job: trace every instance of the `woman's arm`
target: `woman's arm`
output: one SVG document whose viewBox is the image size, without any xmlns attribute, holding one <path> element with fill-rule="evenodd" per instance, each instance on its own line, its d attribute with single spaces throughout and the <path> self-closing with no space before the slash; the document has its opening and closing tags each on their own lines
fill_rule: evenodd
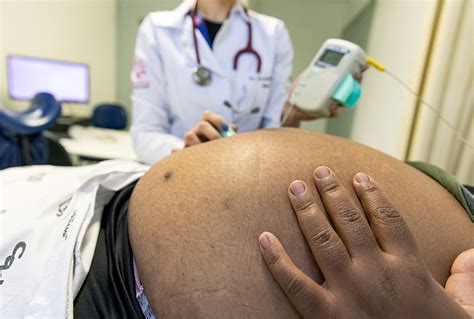
<svg viewBox="0 0 474 319">
<path fill-rule="evenodd" d="M 153 164 L 164 157 L 169 155 L 173 149 L 183 148 L 183 140 L 170 134 L 170 106 L 168 101 L 166 89 L 167 85 L 164 73 L 163 65 L 158 53 L 158 45 L 151 16 L 147 16 L 140 27 L 137 37 L 135 52 L 135 65 L 131 75 L 132 82 L 134 86 L 132 96 L 132 116 L 131 133 L 135 150 L 139 158 L 143 161 L 149 164 Z"/>
<path fill-rule="evenodd" d="M 284 105 L 288 98 L 290 90 L 290 78 L 292 74 L 292 66 L 294 54 L 290 37 L 286 27 L 282 22 L 276 26 L 277 28 L 275 36 L 277 43 L 274 63 L 271 76 L 272 77 L 270 91 L 269 99 L 267 104 L 262 122 L 262 128 L 273 128 L 281 126 L 281 116 Z"/>
</svg>

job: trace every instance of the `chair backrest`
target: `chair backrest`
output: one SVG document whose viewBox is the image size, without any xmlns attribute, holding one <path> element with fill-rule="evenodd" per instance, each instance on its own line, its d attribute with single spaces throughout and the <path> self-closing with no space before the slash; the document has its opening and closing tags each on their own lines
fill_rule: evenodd
<svg viewBox="0 0 474 319">
<path fill-rule="evenodd" d="M 4 135 L 0 133 L 0 170 L 12 167 L 31 165 L 42 165 L 47 163 L 48 159 L 48 144 L 46 138 L 40 133 L 28 135 L 19 135 L 15 136 L 9 135 Z"/>
<path fill-rule="evenodd" d="M 34 97 L 28 110 L 23 112 L 13 112 L 0 110 L 0 169 L 18 166 L 38 164 L 45 164 L 48 159 L 48 142 L 41 132 L 53 126 L 61 113 L 61 106 L 50 93 L 40 93 Z"/>
<path fill-rule="evenodd" d="M 118 104 L 102 104 L 97 106 L 94 110 L 92 118 L 92 123 L 95 127 L 113 129 L 120 130 L 124 130 L 127 125 L 127 115 L 124 107 Z"/>
<path fill-rule="evenodd" d="M 57 136 L 53 133 L 49 131 L 42 132 L 48 143 L 48 158 L 47 165 L 64 166 L 73 166 L 72 160 L 67 152 L 64 147 L 60 144 Z"/>
<path fill-rule="evenodd" d="M 4 110 L 0 110 L 0 130 L 12 135 L 27 135 L 39 133 L 52 127 L 61 114 L 61 104 L 57 102 L 53 95 L 46 93 L 39 93 L 32 99 L 30 107 L 27 111 L 21 112 L 13 112 Z"/>
</svg>

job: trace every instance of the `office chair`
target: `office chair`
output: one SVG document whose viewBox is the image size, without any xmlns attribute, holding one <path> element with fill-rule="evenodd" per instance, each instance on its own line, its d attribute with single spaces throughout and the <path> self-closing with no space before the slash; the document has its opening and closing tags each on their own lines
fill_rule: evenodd
<svg viewBox="0 0 474 319">
<path fill-rule="evenodd" d="M 97 106 L 94 110 L 92 118 L 92 122 L 93 126 L 101 128 L 105 128 L 119 130 L 124 130 L 127 125 L 127 115 L 124 107 L 118 104 L 102 104 Z"/>
<path fill-rule="evenodd" d="M 66 150 L 59 142 L 59 138 L 53 133 L 49 131 L 45 131 L 43 134 L 47 141 L 48 148 L 48 152 L 49 156 L 46 164 L 50 165 L 59 166 L 73 166 L 72 160 Z"/>
<path fill-rule="evenodd" d="M 49 143 L 43 132 L 54 125 L 61 113 L 61 106 L 50 93 L 39 93 L 34 97 L 28 110 L 23 112 L 12 112 L 4 110 L 0 110 L 0 169 L 4 169 L 10 167 L 48 163 L 49 153 Z"/>
</svg>

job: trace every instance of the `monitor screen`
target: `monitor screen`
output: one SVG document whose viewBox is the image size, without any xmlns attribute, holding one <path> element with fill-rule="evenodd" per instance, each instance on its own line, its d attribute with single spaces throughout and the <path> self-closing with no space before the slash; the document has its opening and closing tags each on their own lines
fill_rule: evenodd
<svg viewBox="0 0 474 319">
<path fill-rule="evenodd" d="M 8 75 L 9 95 L 13 100 L 31 100 L 37 93 L 44 92 L 54 95 L 57 100 L 61 102 L 87 104 L 89 101 L 89 92 L 90 88 L 89 81 L 90 78 L 88 65 L 79 63 L 20 56 L 9 56 L 7 66 Z"/>
</svg>

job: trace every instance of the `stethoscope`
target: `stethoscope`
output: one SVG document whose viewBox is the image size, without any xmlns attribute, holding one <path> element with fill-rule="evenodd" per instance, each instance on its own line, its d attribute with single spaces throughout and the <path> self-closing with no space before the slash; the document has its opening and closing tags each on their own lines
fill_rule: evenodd
<svg viewBox="0 0 474 319">
<path fill-rule="evenodd" d="M 212 71 L 203 65 L 201 59 L 197 39 L 196 30 L 198 27 L 196 21 L 198 0 L 196 0 L 195 4 L 190 14 L 191 15 L 193 32 L 193 39 L 195 52 L 197 65 L 192 70 L 193 81 L 200 86 L 208 86 L 212 79 Z M 262 60 L 260 55 L 253 47 L 252 40 L 253 30 L 250 16 L 249 16 L 247 8 L 243 8 L 247 16 L 248 38 L 247 46 L 236 53 L 233 62 L 233 68 L 235 72 L 238 68 L 238 63 L 240 58 L 245 54 L 253 55 L 257 61 L 255 82 L 257 82 L 261 71 Z M 242 116 L 258 113 L 261 109 L 258 107 L 253 107 L 246 110 L 238 110 L 233 104 L 228 101 L 224 101 L 224 105 L 229 108 L 234 112 Z M 256 93 L 255 91 L 253 97 L 255 97 Z"/>
</svg>

